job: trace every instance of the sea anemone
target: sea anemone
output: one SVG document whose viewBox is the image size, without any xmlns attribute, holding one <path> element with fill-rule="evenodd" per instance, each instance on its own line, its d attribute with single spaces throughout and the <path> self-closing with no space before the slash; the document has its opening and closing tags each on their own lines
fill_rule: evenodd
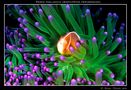
<svg viewBox="0 0 131 90">
<path fill-rule="evenodd" d="M 14 86 L 27 85 L 27 86 L 31 85 L 36 86 L 41 85 L 45 86 L 58 85 L 69 85 L 73 86 L 80 85 L 126 85 L 126 39 L 125 23 L 121 23 L 120 28 L 116 28 L 116 24 L 120 17 L 114 12 L 110 12 L 107 14 L 107 18 L 103 20 L 103 23 L 99 24 L 100 22 L 99 16 L 103 8 L 99 8 L 94 14 L 91 10 L 92 6 L 84 5 L 76 5 L 64 4 L 62 5 L 6 5 L 5 9 L 6 13 L 5 22 L 5 44 L 4 65 L 5 85 L 8 86 L 12 85 Z M 95 21 L 97 21 L 97 27 L 95 27 Z M 10 21 L 12 20 L 9 16 L 13 18 L 14 21 Z"/>
</svg>

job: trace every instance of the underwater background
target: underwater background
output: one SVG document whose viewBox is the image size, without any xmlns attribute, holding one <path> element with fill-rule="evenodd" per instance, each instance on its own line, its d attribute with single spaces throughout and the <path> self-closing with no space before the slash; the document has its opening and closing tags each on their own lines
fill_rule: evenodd
<svg viewBox="0 0 131 90">
<path fill-rule="evenodd" d="M 5 86 L 19 86 L 23 85 L 28 86 L 33 85 L 37 86 L 39 85 L 43 86 L 64 85 L 72 86 L 81 85 L 97 85 L 101 86 L 110 85 L 126 85 L 126 74 L 127 76 L 126 67 L 126 56 L 127 52 L 126 47 L 126 12 L 126 5 L 74 5 L 70 4 L 56 5 L 42 5 L 5 5 L 5 39 L 4 70 L 4 74 L 5 78 L 4 80 Z"/>
</svg>

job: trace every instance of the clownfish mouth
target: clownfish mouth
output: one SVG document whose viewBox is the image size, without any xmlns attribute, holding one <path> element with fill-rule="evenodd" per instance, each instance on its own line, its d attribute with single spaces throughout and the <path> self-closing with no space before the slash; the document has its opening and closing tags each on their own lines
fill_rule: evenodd
<svg viewBox="0 0 131 90">
<path fill-rule="evenodd" d="M 79 35 L 75 32 L 70 32 L 68 33 L 64 36 L 60 38 L 57 44 L 57 48 L 59 53 L 63 55 L 71 55 L 72 52 L 71 52 L 70 48 L 71 46 L 74 50 L 77 49 L 76 44 L 76 42 L 80 41 L 80 39 Z"/>
</svg>

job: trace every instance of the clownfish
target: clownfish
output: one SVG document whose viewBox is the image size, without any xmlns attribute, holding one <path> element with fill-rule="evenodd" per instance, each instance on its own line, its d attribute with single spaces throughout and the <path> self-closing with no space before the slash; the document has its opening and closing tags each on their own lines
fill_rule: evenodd
<svg viewBox="0 0 131 90">
<path fill-rule="evenodd" d="M 70 48 L 71 45 L 74 49 L 77 49 L 76 44 L 77 41 L 80 41 L 80 39 L 79 35 L 75 32 L 70 32 L 68 33 L 64 36 L 61 37 L 58 42 L 57 45 L 58 52 L 63 55 L 71 55 L 71 52 L 69 48 Z"/>
</svg>

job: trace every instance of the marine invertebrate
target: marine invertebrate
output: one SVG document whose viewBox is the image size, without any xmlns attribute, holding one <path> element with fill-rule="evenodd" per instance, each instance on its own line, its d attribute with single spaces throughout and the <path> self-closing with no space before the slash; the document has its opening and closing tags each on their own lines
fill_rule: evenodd
<svg viewBox="0 0 131 90">
<path fill-rule="evenodd" d="M 6 37 L 5 46 L 5 69 L 4 67 L 5 73 L 5 85 L 65 85 L 125 85 L 126 81 L 126 60 L 122 60 L 126 58 L 126 42 L 124 30 L 126 24 L 122 23 L 119 30 L 115 34 L 114 32 L 118 17 L 116 13 L 108 13 L 106 22 L 106 26 L 101 26 L 99 30 L 95 30 L 92 19 L 98 15 L 92 16 L 90 9 L 85 6 L 83 7 L 87 9 L 81 9 L 82 6 L 76 5 L 72 5 L 66 4 L 68 5 L 55 5 L 51 6 L 45 5 L 34 5 L 36 6 L 30 5 L 27 6 L 19 5 L 6 6 L 7 14 L 11 13 L 19 23 L 19 27 L 14 29 L 9 27 L 5 27 L 5 39 Z"/>
</svg>

